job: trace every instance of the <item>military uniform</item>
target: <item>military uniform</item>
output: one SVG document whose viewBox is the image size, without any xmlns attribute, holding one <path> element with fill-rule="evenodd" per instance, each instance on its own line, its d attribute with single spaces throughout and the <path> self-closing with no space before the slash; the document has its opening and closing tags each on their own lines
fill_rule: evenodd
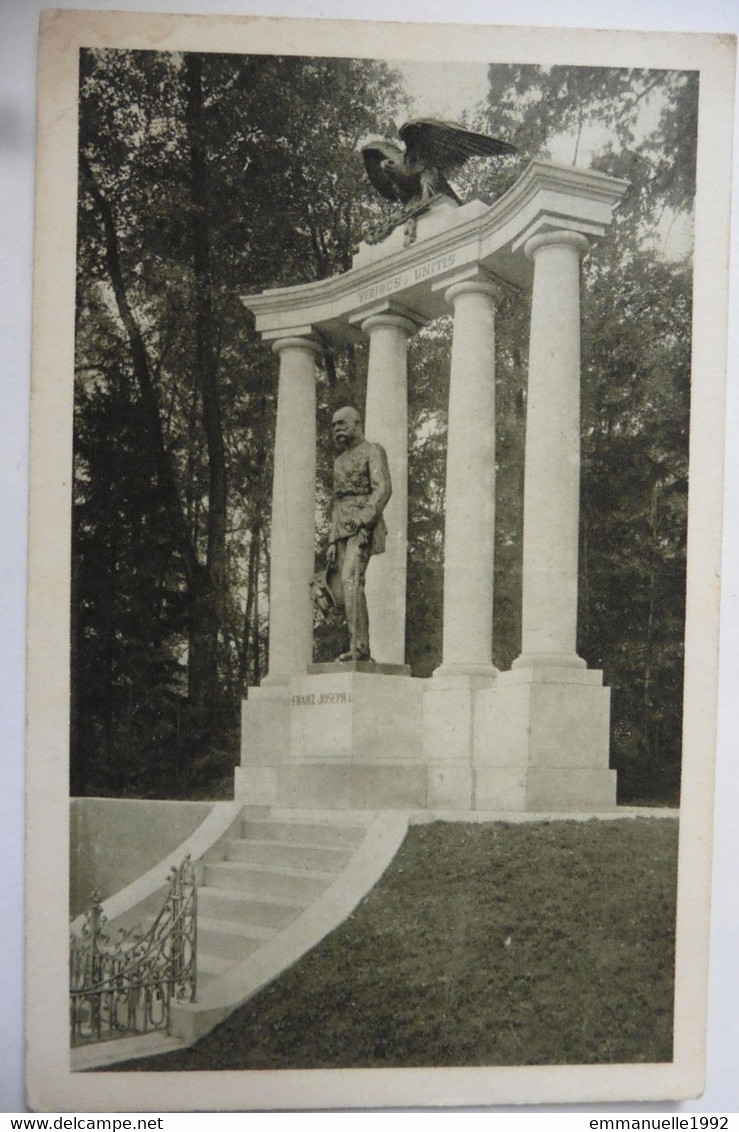
<svg viewBox="0 0 739 1132">
<path fill-rule="evenodd" d="M 334 464 L 333 504 L 329 544 L 335 544 L 337 552 L 337 566 L 326 577 L 336 604 L 344 608 L 350 636 L 350 653 L 358 660 L 370 659 L 368 618 L 364 587 L 365 575 L 370 556 L 385 551 L 387 529 L 382 513 L 391 495 L 392 489 L 386 453 L 381 445 L 364 440 L 340 454 Z"/>
</svg>

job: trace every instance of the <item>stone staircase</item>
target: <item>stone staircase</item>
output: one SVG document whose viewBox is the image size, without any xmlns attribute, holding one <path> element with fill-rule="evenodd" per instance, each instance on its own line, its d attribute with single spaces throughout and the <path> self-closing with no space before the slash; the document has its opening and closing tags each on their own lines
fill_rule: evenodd
<svg viewBox="0 0 739 1132">
<path fill-rule="evenodd" d="M 397 812 L 282 810 L 247 806 L 224 840 L 196 864 L 199 872 L 197 916 L 197 1002 L 173 1005 L 173 1034 L 157 1033 L 75 1048 L 71 1068 L 79 1070 L 112 1065 L 142 1055 L 151 1055 L 191 1044 L 293 963 L 345 919 L 382 874 L 402 842 L 407 826 L 407 815 Z"/>
<path fill-rule="evenodd" d="M 275 820 L 260 810 L 254 817 L 247 810 L 241 824 L 240 837 L 228 839 L 224 860 L 203 865 L 203 879 L 198 891 L 198 995 L 207 990 L 208 984 L 248 957 L 298 917 L 335 879 L 348 863 L 366 834 L 367 826 L 350 820 L 308 821 L 285 817 Z"/>
</svg>

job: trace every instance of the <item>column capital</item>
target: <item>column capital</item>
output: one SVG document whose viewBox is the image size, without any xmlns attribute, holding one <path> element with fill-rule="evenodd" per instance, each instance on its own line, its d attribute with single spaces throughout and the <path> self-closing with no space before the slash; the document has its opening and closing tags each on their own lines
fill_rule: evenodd
<svg viewBox="0 0 739 1132">
<path fill-rule="evenodd" d="M 370 315 L 361 322 L 361 332 L 369 335 L 373 330 L 383 327 L 388 327 L 400 329 L 409 336 L 416 333 L 419 327 L 412 319 L 396 312 L 390 310 Z"/>
<path fill-rule="evenodd" d="M 287 349 L 301 349 L 317 354 L 322 353 L 322 347 L 318 342 L 311 338 L 299 336 L 289 336 L 274 340 L 271 345 L 272 351 L 279 355 L 283 351 Z"/>
<path fill-rule="evenodd" d="M 554 229 L 535 234 L 527 240 L 524 246 L 524 251 L 527 258 L 534 261 L 536 253 L 542 248 L 549 246 L 566 246 L 571 247 L 577 251 L 580 257 L 584 256 L 590 249 L 590 242 L 585 235 L 577 231 L 566 229 Z"/>
<path fill-rule="evenodd" d="M 487 295 L 495 302 L 499 301 L 503 294 L 503 288 L 487 279 L 477 278 L 455 282 L 444 291 L 444 298 L 447 303 L 453 304 L 458 297 L 465 294 L 476 294 Z"/>
</svg>

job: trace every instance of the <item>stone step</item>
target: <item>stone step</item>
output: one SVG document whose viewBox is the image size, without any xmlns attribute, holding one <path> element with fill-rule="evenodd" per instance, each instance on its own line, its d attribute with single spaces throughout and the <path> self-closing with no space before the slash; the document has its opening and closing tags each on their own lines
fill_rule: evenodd
<svg viewBox="0 0 739 1132">
<path fill-rule="evenodd" d="M 221 935 L 231 935 L 252 940 L 261 944 L 272 937 L 278 931 L 276 927 L 239 920 L 209 916 L 199 915 L 198 920 L 199 928 L 203 931 Z M 278 901 L 279 905 L 291 904 L 294 902 Z"/>
<path fill-rule="evenodd" d="M 197 959 L 197 972 L 198 984 L 202 986 L 203 980 L 207 981 L 223 974 L 231 968 L 234 964 L 234 959 L 217 955 L 210 952 L 200 950 L 199 947 Z"/>
<path fill-rule="evenodd" d="M 366 828 L 348 823 L 335 822 L 327 823 L 279 820 L 259 817 L 260 818 L 248 818 L 242 822 L 242 840 L 269 840 L 313 845 L 317 847 L 354 848 L 360 844 L 366 833 Z"/>
<path fill-rule="evenodd" d="M 264 941 L 256 940 L 250 937 L 224 934 L 215 934 L 207 932 L 201 932 L 198 938 L 198 973 L 201 968 L 200 959 L 202 954 L 221 957 L 231 963 L 237 962 L 247 957 L 262 946 Z"/>
<path fill-rule="evenodd" d="M 202 922 L 201 918 L 240 921 L 249 926 L 266 927 L 278 929 L 284 927 L 302 913 L 310 901 L 309 899 L 294 899 L 275 897 L 255 897 L 250 894 L 233 890 L 225 891 L 221 888 L 209 885 L 202 885 L 198 891 L 198 923 Z"/>
<path fill-rule="evenodd" d="M 216 918 L 198 917 L 198 948 L 208 954 L 217 955 L 236 961 L 246 957 L 255 951 L 274 935 L 277 929 L 273 927 L 268 927 Z"/>
<path fill-rule="evenodd" d="M 258 840 L 253 839 L 236 839 L 228 841 L 227 859 L 259 864 L 282 865 L 314 870 L 339 870 L 347 864 L 352 855 L 351 849 L 304 843 L 297 841 Z"/>
<path fill-rule="evenodd" d="M 305 904 L 321 893 L 334 878 L 336 873 L 325 870 L 305 869 L 235 861 L 223 861 L 217 864 L 210 864 L 205 866 L 205 886 L 233 890 L 255 897 L 279 897 L 301 901 Z"/>
</svg>

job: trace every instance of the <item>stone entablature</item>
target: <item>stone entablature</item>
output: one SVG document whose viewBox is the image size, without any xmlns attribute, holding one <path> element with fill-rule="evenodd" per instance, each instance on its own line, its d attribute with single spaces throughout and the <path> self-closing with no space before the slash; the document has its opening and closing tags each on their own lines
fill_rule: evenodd
<svg viewBox="0 0 739 1132">
<path fill-rule="evenodd" d="M 531 288 L 534 268 L 522 251 L 527 238 L 546 229 L 573 230 L 593 239 L 601 238 L 610 226 L 612 209 L 627 187 L 627 182 L 593 171 L 534 160 L 513 187 L 489 207 L 476 200 L 458 208 L 446 199 L 419 220 L 417 241 L 408 248 L 402 248 L 402 231 L 398 228 L 382 245 L 361 246 L 351 270 L 339 276 L 298 286 L 272 289 L 244 297 L 243 302 L 256 316 L 256 327 L 265 339 L 315 333 L 342 340 L 360 337 L 360 320 L 391 301 L 421 322 L 449 313 L 440 289 L 431 289 L 429 283 L 482 267 L 496 280 L 519 289 Z"/>
</svg>

